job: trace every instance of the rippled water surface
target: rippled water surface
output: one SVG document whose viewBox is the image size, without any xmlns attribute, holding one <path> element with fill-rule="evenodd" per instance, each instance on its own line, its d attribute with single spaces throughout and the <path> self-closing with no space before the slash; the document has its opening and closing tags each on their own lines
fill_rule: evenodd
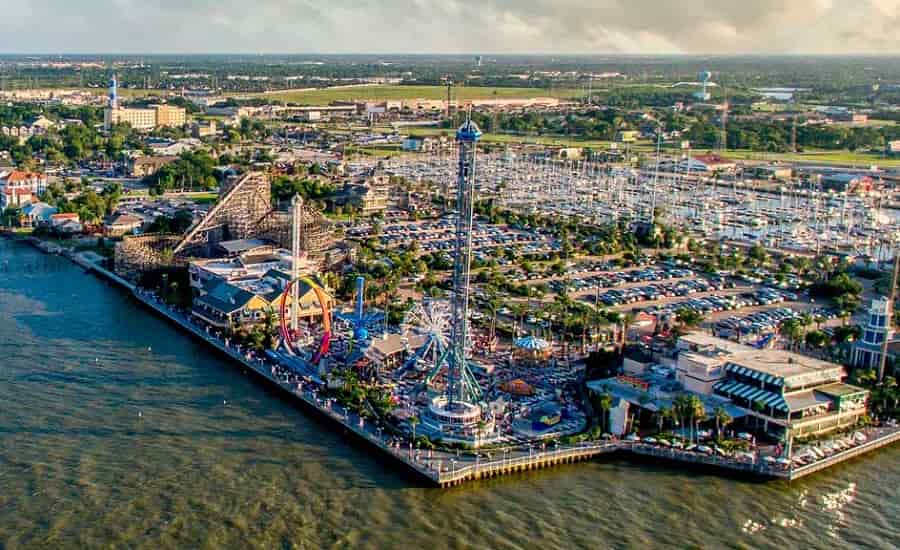
<svg viewBox="0 0 900 550">
<path fill-rule="evenodd" d="M 426 488 L 365 448 L 352 444 L 287 401 L 138 306 L 124 293 L 85 273 L 62 258 L 45 256 L 27 246 L 0 240 L 0 549 L 90 547 L 185 548 L 206 547 L 255 548 L 679 548 L 897 548 L 900 543 L 900 447 L 891 448 L 794 484 L 748 482 L 611 458 L 442 490 Z"/>
</svg>

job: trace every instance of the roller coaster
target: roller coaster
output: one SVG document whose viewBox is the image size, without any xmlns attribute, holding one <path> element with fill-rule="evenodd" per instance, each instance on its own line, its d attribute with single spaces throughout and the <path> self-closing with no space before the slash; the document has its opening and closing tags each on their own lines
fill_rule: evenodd
<svg viewBox="0 0 900 550">
<path fill-rule="evenodd" d="M 321 310 L 323 333 L 316 349 L 312 356 L 311 363 L 317 365 L 329 351 L 332 335 L 331 313 L 328 296 L 320 285 L 308 277 L 300 277 L 291 281 L 286 287 L 280 301 L 280 333 L 285 350 L 292 355 L 299 355 L 300 349 L 298 344 L 299 334 L 297 327 L 291 327 L 291 317 L 289 308 L 295 305 L 288 306 L 288 297 L 292 296 L 295 285 L 302 283 L 308 285 L 315 294 Z"/>
</svg>

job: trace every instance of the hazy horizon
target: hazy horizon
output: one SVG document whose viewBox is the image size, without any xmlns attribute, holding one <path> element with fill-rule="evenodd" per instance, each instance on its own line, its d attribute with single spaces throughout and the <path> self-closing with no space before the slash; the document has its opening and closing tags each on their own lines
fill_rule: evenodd
<svg viewBox="0 0 900 550">
<path fill-rule="evenodd" d="M 357 0 L 258 0 L 254 2 L 231 0 L 202 0 L 188 1 L 160 0 L 154 6 L 137 0 L 84 0 L 77 2 L 58 0 L 0 0 L 8 24 L 5 44 L 0 45 L 5 54 L 54 55 L 63 52 L 86 55 L 174 55 L 199 54 L 246 55 L 330 55 L 355 54 L 396 55 L 411 51 L 421 55 L 483 54 L 488 55 L 828 55 L 879 56 L 900 53 L 900 0 L 794 0 L 788 3 L 771 0 L 747 2 L 725 1 L 712 5 L 703 0 L 684 0 L 678 3 L 647 0 L 370 0 L 361 8 Z"/>
</svg>

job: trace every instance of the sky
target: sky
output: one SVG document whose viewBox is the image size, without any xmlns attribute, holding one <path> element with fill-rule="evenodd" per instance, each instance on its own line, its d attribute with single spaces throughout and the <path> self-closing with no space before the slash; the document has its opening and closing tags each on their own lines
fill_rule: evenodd
<svg viewBox="0 0 900 550">
<path fill-rule="evenodd" d="M 618 54 L 887 54 L 900 52 L 900 0 L 354 0 L 0 0 L 4 31 L 0 35 L 0 53 L 505 53 Z"/>
</svg>

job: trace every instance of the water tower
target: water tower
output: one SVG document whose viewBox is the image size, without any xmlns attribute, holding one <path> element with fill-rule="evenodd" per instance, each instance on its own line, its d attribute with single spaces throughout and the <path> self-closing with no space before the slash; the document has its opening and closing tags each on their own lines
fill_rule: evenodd
<svg viewBox="0 0 900 550">
<path fill-rule="evenodd" d="M 698 74 L 698 80 L 702 87 L 701 91 L 695 92 L 694 95 L 695 98 L 701 101 L 710 101 L 711 95 L 708 90 L 710 85 L 710 81 L 712 74 L 708 71 L 703 71 Z"/>
</svg>

